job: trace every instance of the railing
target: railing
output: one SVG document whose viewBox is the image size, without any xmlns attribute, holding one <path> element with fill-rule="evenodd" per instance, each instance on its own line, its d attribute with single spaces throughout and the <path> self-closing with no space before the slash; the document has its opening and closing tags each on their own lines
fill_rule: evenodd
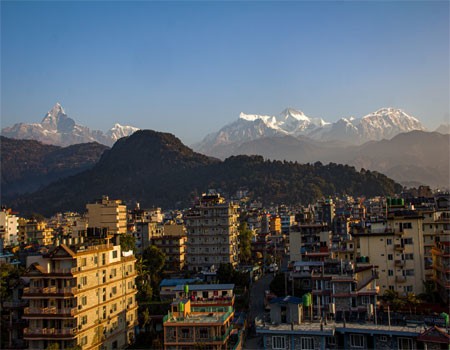
<svg viewBox="0 0 450 350">
<path fill-rule="evenodd" d="M 215 337 L 214 336 L 212 340 L 215 341 L 219 341 L 224 342 L 222 341 L 226 340 L 230 333 L 233 329 L 234 328 L 230 325 L 227 330 L 224 334 L 225 335 Z"/>
<path fill-rule="evenodd" d="M 63 328 L 59 329 L 55 328 L 25 328 L 24 331 L 24 335 L 33 336 L 47 335 L 66 336 L 73 336 L 77 333 L 77 329 L 75 328 Z"/>
<path fill-rule="evenodd" d="M 395 250 L 402 251 L 406 250 L 405 249 L 405 247 L 399 244 L 395 244 Z"/>
<path fill-rule="evenodd" d="M 401 283 L 407 282 L 406 281 L 406 277 L 404 276 L 396 276 L 396 282 Z"/>
<path fill-rule="evenodd" d="M 25 288 L 24 289 L 24 294 L 73 294 L 78 292 L 78 289 L 75 287 L 55 288 L 57 287 L 27 287 Z"/>
<path fill-rule="evenodd" d="M 395 266 L 397 266 L 401 267 L 405 266 L 405 261 L 403 260 L 395 260 Z"/>
<path fill-rule="evenodd" d="M 77 310 L 76 308 L 69 308 L 43 307 L 42 308 L 36 307 L 26 307 L 24 311 L 25 316 L 26 315 L 70 315 L 72 316 L 76 314 Z"/>
</svg>

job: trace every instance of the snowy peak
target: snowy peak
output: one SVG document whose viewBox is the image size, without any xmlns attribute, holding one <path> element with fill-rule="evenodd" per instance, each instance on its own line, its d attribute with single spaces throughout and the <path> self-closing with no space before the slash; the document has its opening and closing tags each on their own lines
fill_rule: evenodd
<svg viewBox="0 0 450 350">
<path fill-rule="evenodd" d="M 140 129 L 132 126 L 124 126 L 117 123 L 115 123 L 113 128 L 112 128 L 105 134 L 110 137 L 112 138 L 110 139 L 117 140 L 120 138 L 128 136 L 139 130 Z"/>
<path fill-rule="evenodd" d="M 43 143 L 61 146 L 67 146 L 75 144 L 91 142 L 97 142 L 111 147 L 117 139 L 127 136 L 138 130 L 138 128 L 116 124 L 110 130 L 105 133 L 98 130 L 91 130 L 84 126 L 76 124 L 74 120 L 68 117 L 60 103 L 56 103 L 47 113 L 43 118 L 41 123 L 34 123 L 30 124 L 24 123 L 18 123 L 11 127 L 2 128 L 1 134 L 4 136 L 17 139 L 30 139 L 39 141 Z"/>
<path fill-rule="evenodd" d="M 306 136 L 318 141 L 339 141 L 349 144 L 361 144 L 366 142 L 392 138 L 398 134 L 415 130 L 426 130 L 418 119 L 409 115 L 400 109 L 392 108 L 382 108 L 361 118 L 349 117 L 340 119 L 332 124 L 320 118 L 313 118 L 306 115 L 301 111 L 291 108 L 286 108 L 277 116 L 262 115 L 241 113 L 238 120 L 227 125 L 218 132 L 209 135 L 201 142 L 193 146 L 196 150 L 205 154 L 215 156 L 220 156 L 217 151 L 223 152 L 224 147 L 233 147 L 237 149 L 242 143 L 274 136 Z"/>
</svg>

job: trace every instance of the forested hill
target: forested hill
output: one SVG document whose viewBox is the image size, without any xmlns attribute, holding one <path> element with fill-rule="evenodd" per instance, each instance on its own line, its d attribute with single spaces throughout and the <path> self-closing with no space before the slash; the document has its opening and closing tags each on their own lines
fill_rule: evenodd
<svg viewBox="0 0 450 350">
<path fill-rule="evenodd" d="M 265 203 L 306 204 L 324 196 L 339 194 L 360 195 L 372 196 L 377 195 L 393 195 L 401 190 L 401 186 L 380 173 L 365 171 L 357 172 L 353 167 L 335 164 L 323 165 L 319 163 L 302 165 L 294 162 L 266 161 L 260 156 L 235 156 L 222 161 L 199 154 L 182 144 L 180 140 L 173 135 L 149 130 L 142 130 L 120 140 L 109 150 L 105 152 L 94 168 L 54 183 L 32 194 L 23 196 L 10 203 L 14 209 L 24 213 L 37 212 L 48 216 L 58 211 L 74 210 L 83 211 L 87 203 L 104 195 L 125 200 L 131 204 L 135 201 L 140 202 L 142 207 L 160 206 L 169 208 L 190 206 L 193 198 L 210 188 L 216 188 L 227 194 L 231 194 L 241 188 L 247 188 L 252 198 L 261 200 Z"/>
</svg>

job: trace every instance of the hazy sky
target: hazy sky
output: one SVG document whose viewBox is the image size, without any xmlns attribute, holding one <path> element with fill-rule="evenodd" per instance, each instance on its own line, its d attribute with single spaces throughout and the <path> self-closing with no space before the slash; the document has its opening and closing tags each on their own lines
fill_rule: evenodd
<svg viewBox="0 0 450 350">
<path fill-rule="evenodd" d="M 70 117 L 93 129 L 107 130 L 116 122 L 137 127 L 172 132 L 188 144 L 198 141 L 206 135 L 237 119 L 241 111 L 251 114 L 277 114 L 287 107 L 299 109 L 308 115 L 331 121 L 350 116 L 360 117 L 382 107 L 398 107 L 419 118 L 430 130 L 449 119 L 449 1 L 310 2 L 300 1 L 277 2 L 259 1 L 211 2 L 207 1 L 161 2 L 140 1 L 16 2 L 1 1 L 1 121 L 3 127 L 19 122 L 40 122 L 45 113 L 57 102 L 61 103 Z"/>
</svg>

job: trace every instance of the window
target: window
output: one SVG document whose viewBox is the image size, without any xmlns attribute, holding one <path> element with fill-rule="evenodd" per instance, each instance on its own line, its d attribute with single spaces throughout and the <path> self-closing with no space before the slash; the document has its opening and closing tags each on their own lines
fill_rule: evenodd
<svg viewBox="0 0 450 350">
<path fill-rule="evenodd" d="M 405 338 L 399 337 L 397 340 L 399 350 L 409 350 L 414 349 L 413 342 L 411 338 Z"/>
<path fill-rule="evenodd" d="M 81 324 L 83 325 L 87 324 L 87 316 L 83 316 L 81 319 Z"/>
<path fill-rule="evenodd" d="M 385 335 L 380 335 L 379 340 L 379 341 L 384 342 L 388 341 L 387 340 L 387 336 Z"/>
<path fill-rule="evenodd" d="M 411 229 L 412 227 L 412 223 L 410 222 L 406 222 L 408 223 L 403 223 L 403 228 L 406 229 Z"/>
<path fill-rule="evenodd" d="M 413 239 L 411 238 L 406 238 L 402 239 L 402 244 L 411 244 L 412 246 L 413 242 Z"/>
<path fill-rule="evenodd" d="M 285 337 L 283 336 L 273 336 L 272 339 L 272 349 L 286 349 L 286 344 Z"/>
<path fill-rule="evenodd" d="M 332 348 L 336 347 L 336 338 L 331 336 L 330 337 L 326 337 L 326 347 L 328 348 Z"/>
<path fill-rule="evenodd" d="M 87 303 L 87 298 L 88 297 L 84 296 L 80 299 L 82 299 L 81 302 L 82 300 L 82 304 L 84 307 Z"/>
<path fill-rule="evenodd" d="M 363 335 L 355 334 L 351 334 L 350 337 L 350 343 L 351 347 L 358 348 L 364 348 L 365 346 L 364 337 Z"/>
<path fill-rule="evenodd" d="M 387 239 L 386 242 L 387 240 L 387 245 L 392 245 L 392 239 Z"/>
<path fill-rule="evenodd" d="M 190 337 L 190 333 L 189 328 L 182 328 L 181 331 L 182 331 L 181 334 L 183 339 L 191 338 Z"/>
<path fill-rule="evenodd" d="M 88 340 L 87 337 L 88 336 L 85 336 L 81 338 L 81 339 L 80 345 L 82 346 L 87 345 Z"/>
<path fill-rule="evenodd" d="M 207 328 L 200 328 L 199 333 L 199 337 L 202 339 L 207 339 L 209 337 L 208 330 Z"/>
<path fill-rule="evenodd" d="M 395 289 L 393 285 L 389 285 L 389 290 L 394 290 Z"/>
<path fill-rule="evenodd" d="M 393 254 L 388 254 L 388 260 L 393 260 Z"/>
<path fill-rule="evenodd" d="M 302 337 L 301 340 L 301 349 L 304 350 L 314 350 L 314 343 L 313 338 L 309 337 Z"/>
<path fill-rule="evenodd" d="M 403 257 L 404 260 L 414 260 L 414 257 L 412 253 L 410 254 L 404 254 Z"/>
<path fill-rule="evenodd" d="M 408 270 L 403 270 L 403 276 L 414 276 L 414 269 L 406 269 Z"/>
<path fill-rule="evenodd" d="M 388 276 L 393 276 L 393 270 L 389 269 L 388 272 Z"/>
<path fill-rule="evenodd" d="M 84 285 L 82 286 L 87 285 L 87 276 L 83 276 L 82 278 L 81 276 L 81 284 Z"/>
</svg>

